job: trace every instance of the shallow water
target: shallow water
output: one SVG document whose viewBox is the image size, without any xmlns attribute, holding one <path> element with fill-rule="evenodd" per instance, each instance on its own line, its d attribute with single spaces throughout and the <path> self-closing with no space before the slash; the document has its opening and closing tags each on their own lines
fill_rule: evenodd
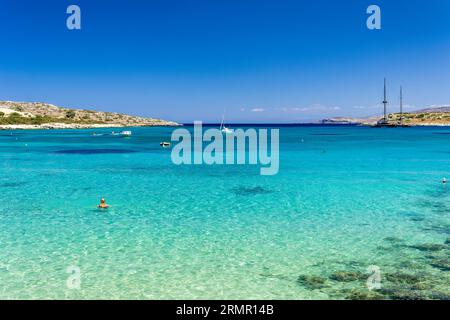
<svg viewBox="0 0 450 320">
<path fill-rule="evenodd" d="M 446 186 L 440 182 L 443 176 L 450 177 L 450 128 L 382 128 L 305 126 L 280 128 L 280 172 L 274 176 L 260 176 L 258 166 L 243 165 L 225 166 L 174 166 L 170 159 L 170 150 L 161 149 L 158 142 L 170 140 L 171 128 L 133 128 L 133 137 L 91 136 L 93 130 L 5 131 L 0 135 L 0 299 L 43 299 L 47 298 L 80 299 L 98 298 L 109 299 L 340 299 L 349 298 L 349 290 L 367 293 L 365 280 L 344 282 L 334 280 L 333 273 L 341 271 L 366 272 L 369 266 L 376 265 L 381 270 L 382 287 L 393 288 L 388 274 L 396 273 L 417 275 L 426 286 L 416 289 L 408 283 L 399 289 L 430 298 L 444 298 L 450 295 L 450 278 L 448 269 L 436 266 L 436 260 L 449 260 L 450 247 L 444 244 L 450 233 L 450 184 Z M 69 266 L 78 266 L 81 272 L 81 289 L 68 289 Z M 304 275 L 323 277 L 324 284 L 317 287 L 306 285 L 297 279 Z M 106 211 L 97 210 L 96 205 L 102 195 L 112 207 Z M 417 245 L 440 244 L 445 247 L 429 250 Z M 111 129 L 96 129 L 97 133 L 108 133 Z M 385 298 L 393 298 L 392 294 L 385 293 Z"/>
</svg>

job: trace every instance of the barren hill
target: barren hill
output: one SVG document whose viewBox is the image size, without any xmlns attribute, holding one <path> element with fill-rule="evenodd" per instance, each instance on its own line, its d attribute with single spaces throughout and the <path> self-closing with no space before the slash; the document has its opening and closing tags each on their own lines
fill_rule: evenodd
<svg viewBox="0 0 450 320">
<path fill-rule="evenodd" d="M 179 124 L 174 122 L 157 119 L 127 115 L 118 113 L 76 109 L 61 107 L 46 103 L 36 102 L 22 102 L 0 101 L 0 128 L 6 129 L 17 128 L 31 129 L 36 128 L 77 128 L 100 127 L 119 127 L 142 126 L 174 126 Z"/>
</svg>

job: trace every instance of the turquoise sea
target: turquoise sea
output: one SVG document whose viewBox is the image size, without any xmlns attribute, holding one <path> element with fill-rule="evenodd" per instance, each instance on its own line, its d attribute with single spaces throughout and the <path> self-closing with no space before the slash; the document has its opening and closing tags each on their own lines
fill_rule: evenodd
<svg viewBox="0 0 450 320">
<path fill-rule="evenodd" d="M 168 141 L 173 128 L 132 128 L 133 137 L 125 138 L 108 135 L 113 129 L 78 130 L 0 131 L 0 299 L 355 299 L 376 298 L 399 299 L 449 299 L 450 292 L 450 128 L 374 128 L 343 126 L 287 126 L 280 128 L 280 170 L 276 176 L 261 176 L 257 165 L 186 165 L 176 166 L 171 163 L 170 151 L 159 146 L 159 141 Z M 369 265 L 380 269 L 381 289 L 369 291 L 366 286 Z M 70 265 L 80 269 L 80 289 L 67 287 Z M 102 195 L 111 207 L 103 211 L 95 209 Z M 448 186 L 440 182 L 445 175 L 449 181 Z M 106 134 L 92 136 L 93 132 Z"/>
</svg>

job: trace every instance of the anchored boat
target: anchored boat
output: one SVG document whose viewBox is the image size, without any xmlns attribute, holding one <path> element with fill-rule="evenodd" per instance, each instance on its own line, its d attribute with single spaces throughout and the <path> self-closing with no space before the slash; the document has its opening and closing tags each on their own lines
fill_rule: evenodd
<svg viewBox="0 0 450 320">
<path fill-rule="evenodd" d="M 127 137 L 132 135 L 132 132 L 128 130 L 127 130 L 120 132 L 120 135 L 123 136 Z"/>
<path fill-rule="evenodd" d="M 220 126 L 220 130 L 222 133 L 229 134 L 233 133 L 233 130 L 228 128 L 224 125 L 225 111 L 222 117 L 222 121 Z"/>
<path fill-rule="evenodd" d="M 122 131 L 118 133 L 113 131 L 111 134 L 114 136 L 119 136 L 128 137 L 132 135 L 132 132 L 128 130 L 124 130 L 126 131 Z"/>
<path fill-rule="evenodd" d="M 407 125 L 403 124 L 403 92 L 401 87 L 400 90 L 400 119 L 397 123 L 389 122 L 387 112 L 387 106 L 388 102 L 387 99 L 386 78 L 384 80 L 384 98 L 382 103 L 384 107 L 384 114 L 382 119 L 380 119 L 374 127 L 405 127 L 410 127 Z"/>
</svg>

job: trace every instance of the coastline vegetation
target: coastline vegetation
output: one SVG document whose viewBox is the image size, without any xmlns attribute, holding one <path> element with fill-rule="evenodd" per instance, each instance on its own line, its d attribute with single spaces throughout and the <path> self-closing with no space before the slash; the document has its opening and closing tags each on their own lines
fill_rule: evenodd
<svg viewBox="0 0 450 320">
<path fill-rule="evenodd" d="M 40 115 L 32 117 L 24 116 L 16 112 L 12 113 L 7 116 L 2 112 L 0 112 L 0 125 L 40 125 L 48 123 L 56 123 L 79 124 L 104 124 L 107 122 L 93 121 L 89 119 L 75 120 L 70 115 L 65 118 L 54 117 L 48 116 L 40 116 Z"/>
<path fill-rule="evenodd" d="M 428 113 L 422 112 L 424 113 L 405 113 L 401 116 L 400 113 L 390 114 L 388 116 L 388 121 L 395 123 L 399 122 L 402 116 L 403 120 L 403 123 L 412 125 L 417 124 L 429 123 L 442 124 L 450 124 L 450 112 L 426 112 Z"/>
</svg>

